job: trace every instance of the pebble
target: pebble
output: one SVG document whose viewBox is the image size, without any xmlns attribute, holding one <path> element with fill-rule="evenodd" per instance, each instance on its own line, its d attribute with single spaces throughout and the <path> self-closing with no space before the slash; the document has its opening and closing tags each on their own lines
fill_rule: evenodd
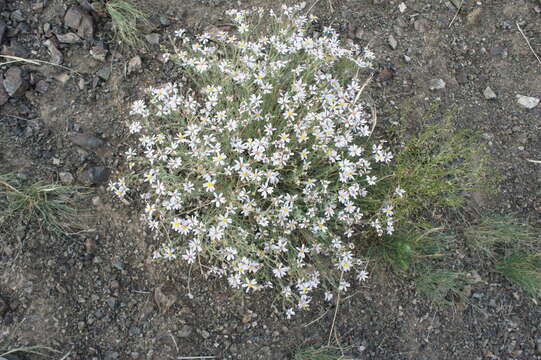
<svg viewBox="0 0 541 360">
<path fill-rule="evenodd" d="M 44 42 L 44 44 L 47 48 L 51 56 L 51 58 L 50 62 L 54 64 L 58 65 L 62 64 L 63 60 L 63 55 L 61 51 L 59 50 L 51 39 L 49 39 Z"/>
<path fill-rule="evenodd" d="M 59 174 L 59 178 L 62 183 L 66 185 L 70 185 L 74 182 L 74 178 L 72 174 L 69 172 L 60 172 Z"/>
<path fill-rule="evenodd" d="M 114 309 L 116 304 L 116 299 L 112 297 L 111 297 L 106 300 L 107 305 L 112 309 Z"/>
<path fill-rule="evenodd" d="M 94 30 L 94 26 L 92 16 L 81 7 L 76 5 L 74 5 L 68 9 L 64 17 L 64 25 L 77 31 L 77 34 L 82 38 L 89 40 L 93 39 Z"/>
<path fill-rule="evenodd" d="M 156 33 L 153 33 L 146 35 L 145 38 L 147 41 L 149 43 L 153 45 L 159 45 L 160 41 L 160 35 Z"/>
<path fill-rule="evenodd" d="M 36 91 L 40 92 L 41 93 L 45 93 L 48 91 L 49 87 L 49 85 L 47 81 L 43 80 L 39 80 L 36 84 L 35 87 Z"/>
<path fill-rule="evenodd" d="M 398 44 L 397 41 L 392 34 L 391 34 L 388 39 L 389 46 L 394 50 L 396 49 Z"/>
<path fill-rule="evenodd" d="M 3 83 L 5 90 L 9 96 L 14 97 L 23 95 L 26 90 L 28 86 L 28 81 L 27 83 L 25 73 L 20 67 L 14 66 L 10 68 L 5 74 L 5 78 Z"/>
<path fill-rule="evenodd" d="M 483 92 L 485 99 L 490 100 L 496 99 L 497 97 L 496 93 L 489 87 L 486 87 L 486 88 Z"/>
<path fill-rule="evenodd" d="M 429 89 L 432 90 L 440 90 L 445 88 L 446 86 L 446 84 L 444 80 L 440 79 L 433 79 L 429 81 Z"/>
<path fill-rule="evenodd" d="M 128 75 L 135 72 L 140 72 L 142 68 L 142 61 L 140 56 L 136 56 L 129 60 L 127 72 Z"/>
<path fill-rule="evenodd" d="M 70 33 L 62 34 L 56 34 L 56 37 L 60 43 L 65 43 L 72 44 L 77 43 L 82 41 L 80 37 L 76 34 L 72 32 L 68 32 Z"/>
<path fill-rule="evenodd" d="M 536 107 L 540 102 L 540 99 L 538 98 L 520 95 L 518 94 L 516 95 L 518 104 L 528 109 L 532 109 Z"/>
<path fill-rule="evenodd" d="M 107 54 L 107 51 L 104 46 L 97 45 L 97 46 L 92 47 L 90 50 L 90 55 L 95 59 L 102 62 L 105 62 Z"/>
<path fill-rule="evenodd" d="M 110 78 L 111 72 L 112 72 L 111 65 L 106 65 L 101 68 L 101 69 L 97 71 L 96 75 L 100 78 L 106 81 Z"/>
</svg>

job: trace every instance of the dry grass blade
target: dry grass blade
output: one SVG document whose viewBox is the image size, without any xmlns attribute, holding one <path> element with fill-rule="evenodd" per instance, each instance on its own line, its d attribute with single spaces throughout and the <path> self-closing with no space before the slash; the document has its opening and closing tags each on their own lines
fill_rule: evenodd
<svg viewBox="0 0 541 360">
<path fill-rule="evenodd" d="M 541 60 L 540 58 L 535 51 L 532 46 L 530 42 L 526 36 L 518 23 L 516 24 L 519 31 L 525 40 L 531 51 L 541 65 Z"/>
<path fill-rule="evenodd" d="M 0 66 L 2 66 L 13 63 L 22 62 L 34 65 L 41 66 L 42 64 L 49 65 L 61 68 L 76 74 L 80 75 L 78 72 L 67 67 L 46 61 L 34 59 L 29 59 L 15 56 L 5 55 L 0 55 L 0 58 L 3 58 L 13 60 L 4 63 L 0 63 Z"/>
<path fill-rule="evenodd" d="M 106 7 L 108 13 L 112 21 L 115 34 L 120 42 L 132 48 L 139 47 L 145 47 L 144 37 L 142 35 L 138 27 L 138 22 L 147 23 L 146 14 L 129 1 L 123 0 L 111 0 L 107 2 Z"/>
</svg>

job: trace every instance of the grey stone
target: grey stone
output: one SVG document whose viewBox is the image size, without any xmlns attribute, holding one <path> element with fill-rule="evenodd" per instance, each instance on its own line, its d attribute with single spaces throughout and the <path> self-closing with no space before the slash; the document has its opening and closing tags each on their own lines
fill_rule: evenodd
<svg viewBox="0 0 541 360">
<path fill-rule="evenodd" d="M 25 19 L 21 11 L 22 10 L 17 9 L 11 13 L 11 19 L 17 22 L 21 22 L 25 20 Z"/>
<path fill-rule="evenodd" d="M 64 17 L 64 22 L 65 26 L 70 28 L 76 30 L 78 35 L 83 38 L 89 40 L 93 39 L 94 30 L 94 26 L 92 16 L 81 7 L 76 5 L 69 8 Z"/>
<path fill-rule="evenodd" d="M 145 38 L 147 41 L 149 43 L 153 45 L 159 45 L 160 41 L 160 35 L 156 33 L 153 33 L 146 35 Z"/>
<path fill-rule="evenodd" d="M 392 34 L 391 34 L 388 39 L 389 46 L 394 50 L 396 49 L 398 44 L 397 41 Z"/>
<path fill-rule="evenodd" d="M 490 100 L 496 99 L 497 97 L 496 93 L 489 87 L 487 87 L 483 92 L 485 99 Z"/>
<path fill-rule="evenodd" d="M 28 83 L 26 79 L 25 72 L 19 67 L 14 66 L 10 68 L 5 74 L 5 78 L 3 83 L 5 90 L 9 96 L 14 97 L 23 95 L 26 90 L 28 86 Z"/>
<path fill-rule="evenodd" d="M 127 72 L 129 74 L 136 72 L 140 72 L 142 68 L 142 61 L 140 57 L 141 56 L 136 56 L 129 60 Z"/>
<path fill-rule="evenodd" d="M 72 44 L 77 43 L 82 41 L 80 37 L 76 34 L 72 32 L 68 32 L 70 33 L 62 34 L 56 34 L 56 37 L 60 43 L 65 43 Z"/>
<path fill-rule="evenodd" d="M 112 70 L 110 65 L 105 65 L 99 70 L 98 71 L 96 74 L 98 77 L 106 81 L 110 78 L 111 72 Z"/>
<path fill-rule="evenodd" d="M 56 46 L 52 40 L 49 39 L 44 42 L 44 44 L 48 49 L 49 52 L 51 56 L 51 63 L 58 65 L 60 65 L 63 61 L 63 55 L 60 51 Z"/>
<path fill-rule="evenodd" d="M 540 103 L 540 99 L 538 98 L 520 95 L 518 94 L 516 95 L 518 104 L 519 104 L 525 108 L 529 109 L 533 109 L 534 108 Z"/>
<path fill-rule="evenodd" d="M 59 178 L 62 183 L 66 185 L 70 185 L 74 182 L 74 178 L 72 174 L 69 172 L 60 172 L 59 174 Z"/>
<path fill-rule="evenodd" d="M 440 79 L 433 79 L 429 81 L 429 89 L 432 90 L 440 90 L 445 88 L 446 86 L 446 84 L 444 80 Z"/>
<path fill-rule="evenodd" d="M 106 49 L 102 46 L 100 45 L 99 45 L 92 47 L 90 50 L 90 55 L 95 59 L 99 61 L 104 62 L 106 59 L 107 53 L 108 53 Z"/>
<path fill-rule="evenodd" d="M 49 87 L 49 85 L 47 81 L 43 80 L 39 80 L 35 86 L 35 88 L 38 92 L 42 93 L 46 93 L 48 91 Z"/>
</svg>

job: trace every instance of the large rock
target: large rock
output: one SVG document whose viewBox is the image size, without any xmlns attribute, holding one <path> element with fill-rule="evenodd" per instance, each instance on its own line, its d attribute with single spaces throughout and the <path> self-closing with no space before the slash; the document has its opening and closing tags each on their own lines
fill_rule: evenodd
<svg viewBox="0 0 541 360">
<path fill-rule="evenodd" d="M 5 74 L 5 78 L 3 82 L 3 85 L 8 95 L 12 97 L 22 96 L 28 87 L 28 82 L 26 78 L 26 73 L 19 67 L 13 65 Z"/>
</svg>

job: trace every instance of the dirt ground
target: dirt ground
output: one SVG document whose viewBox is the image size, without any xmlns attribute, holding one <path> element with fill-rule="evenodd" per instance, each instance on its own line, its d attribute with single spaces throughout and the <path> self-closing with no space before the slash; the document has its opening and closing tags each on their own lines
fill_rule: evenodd
<svg viewBox="0 0 541 360">
<path fill-rule="evenodd" d="M 150 260 L 155 243 L 138 223 L 136 211 L 111 199 L 101 178 L 91 191 L 80 203 L 82 233 L 61 239 L 40 231 L 32 224 L 8 224 L 0 229 L 0 297 L 8 307 L 0 316 L 0 348 L 42 344 L 70 354 L 64 359 L 178 359 L 189 356 L 213 356 L 220 359 L 290 359 L 298 347 L 326 344 L 336 308 L 322 305 L 290 321 L 282 318 L 270 296 L 245 299 L 231 297 L 225 283 L 195 277 L 189 285 L 186 269 L 175 266 L 155 266 Z M 526 160 L 541 159 L 541 104 L 529 110 L 517 102 L 517 95 L 541 98 L 541 66 L 517 27 L 521 28 L 534 50 L 541 55 L 541 2 L 537 0 L 490 1 L 426 0 L 405 0 L 403 13 L 395 0 L 319 0 L 312 11 L 340 30 L 344 38 L 372 48 L 377 56 L 377 74 L 369 92 L 378 109 L 381 125 L 405 122 L 407 126 L 420 122 L 428 105 L 438 101 L 441 111 L 455 107 L 458 115 L 455 127 L 473 129 L 481 133 L 500 178 L 497 195 L 473 194 L 470 207 L 473 214 L 512 213 L 532 224 L 541 224 L 541 166 Z M 29 76 L 27 89 L 0 106 L 0 172 L 13 171 L 34 181 L 66 181 L 67 172 L 79 183 L 84 181 L 84 170 L 97 166 L 115 170 L 120 164 L 129 103 L 140 98 L 145 87 L 171 81 L 172 69 L 160 63 L 157 44 L 141 54 L 142 68 L 127 75 L 128 62 L 137 54 L 122 51 L 111 38 L 111 25 L 104 16 L 94 19 L 94 39 L 76 43 L 55 43 L 55 35 L 70 32 L 64 22 L 64 13 L 75 2 L 64 0 L 0 0 L 0 44 L 3 54 L 53 61 L 46 44 L 48 38 L 62 55 L 61 67 L 23 63 L 0 67 L 0 75 L 5 76 L 11 67 L 20 66 Z M 449 307 L 435 307 L 418 294 L 410 278 L 376 270 L 372 278 L 339 305 L 336 322 L 338 341 L 348 354 L 363 359 L 541 359 L 541 307 L 465 250 L 450 253 L 454 267 L 476 276 L 468 302 Z M 161 35 L 160 42 L 180 26 L 197 33 L 209 25 L 222 24 L 226 8 L 277 5 L 274 1 L 178 0 L 138 0 L 138 4 L 152 15 L 150 32 Z M 98 147 L 75 145 L 73 133 L 89 134 L 107 140 Z M 168 310 L 156 303 L 156 293 L 175 302 Z M 104 58 L 89 55 L 98 46 L 107 52 Z M 432 89 L 440 79 L 446 84 L 442 89 Z M 484 96 L 488 86 L 496 96 Z M 2 23 L 7 27 L 2 37 Z"/>
</svg>

